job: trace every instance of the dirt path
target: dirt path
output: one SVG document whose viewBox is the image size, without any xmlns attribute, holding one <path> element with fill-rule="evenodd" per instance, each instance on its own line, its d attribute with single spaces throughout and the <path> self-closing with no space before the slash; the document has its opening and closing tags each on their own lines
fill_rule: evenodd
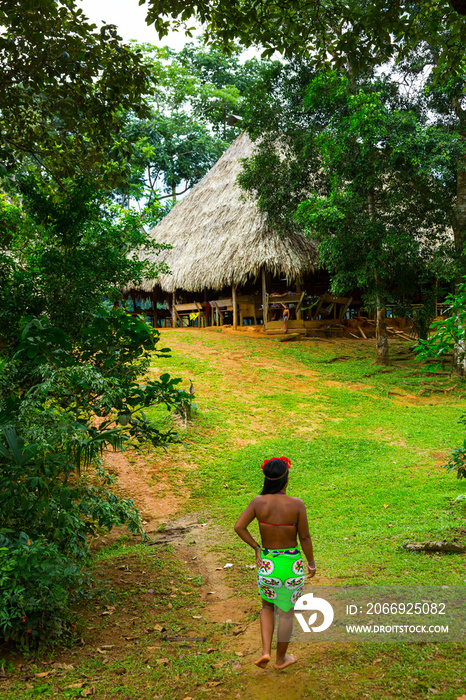
<svg viewBox="0 0 466 700">
<path fill-rule="evenodd" d="M 272 435 L 283 421 L 283 413 L 278 404 L 267 400 L 267 396 L 292 392 L 313 399 L 313 411 L 301 411 L 294 431 L 307 439 L 318 430 L 323 421 L 339 420 L 328 415 L 324 397 L 320 398 L 326 387 L 343 386 L 338 382 L 323 380 L 321 376 L 295 359 L 291 367 L 278 360 L 274 346 L 267 340 L 255 337 L 231 336 L 230 350 L 220 350 L 211 331 L 183 331 L 166 332 L 164 340 L 177 354 L 186 357 L 186 371 L 177 369 L 183 376 L 186 389 L 190 379 L 194 380 L 197 406 L 204 414 L 215 408 L 215 401 L 222 405 L 222 415 L 237 429 L 224 433 L 227 437 L 220 444 L 216 441 L 218 425 L 206 429 L 202 443 L 196 443 L 195 457 L 189 457 L 186 450 L 171 448 L 164 455 L 150 453 L 133 458 L 123 454 L 108 456 L 107 465 L 118 477 L 118 489 L 121 494 L 134 499 L 146 522 L 147 532 L 156 532 L 160 525 L 173 525 L 190 530 L 172 540 L 176 553 L 188 566 L 193 577 L 202 576 L 201 596 L 205 604 L 203 615 L 211 623 L 229 623 L 232 631 L 224 633 L 224 639 L 238 656 L 235 668 L 244 688 L 240 694 L 217 688 L 215 696 L 227 699 L 234 698 L 296 700 L 309 692 L 309 683 L 318 699 L 328 697 L 327 687 L 316 680 L 316 670 L 327 652 L 324 644 L 303 645 L 293 648 L 300 662 L 281 674 L 271 666 L 265 670 L 257 669 L 252 662 L 259 656 L 260 646 L 259 612 L 261 603 L 256 593 L 252 570 L 250 593 L 239 595 L 233 584 L 232 570 L 223 568 L 228 559 L 221 547 L 226 538 L 219 523 L 201 517 L 189 508 L 189 492 L 183 484 L 183 474 L 202 465 L 203 456 L 218 451 L 224 453 L 240 449 Z M 345 382 L 345 390 L 369 395 L 372 387 L 368 384 Z M 346 680 L 332 680 L 332 697 L 340 689 L 344 695 Z M 161 363 L 151 368 L 154 377 L 171 368 Z M 325 577 L 318 573 L 314 583 L 330 583 Z M 403 401 L 424 402 L 418 397 L 402 396 Z M 342 340 L 335 341 L 335 347 L 342 351 Z"/>
<path fill-rule="evenodd" d="M 259 601 L 251 574 L 251 592 L 247 597 L 239 596 L 231 584 L 231 575 L 223 567 L 227 560 L 226 555 L 218 551 L 218 544 L 223 541 L 221 529 L 213 521 L 209 522 L 172 541 L 178 555 L 188 566 L 192 575 L 204 577 L 201 592 L 205 605 L 205 616 L 211 623 L 232 623 L 234 631 L 229 640 L 238 656 L 237 671 L 247 686 L 241 697 L 257 700 L 264 698 L 280 698 L 294 700 L 302 697 L 306 680 L 302 670 L 309 670 L 324 651 L 319 645 L 295 650 L 299 656 L 299 664 L 280 674 L 270 666 L 265 670 L 258 669 L 252 663 L 260 654 Z M 201 410 L 205 399 L 215 391 L 215 384 L 220 383 L 224 395 L 237 400 L 242 409 L 231 418 L 240 424 L 241 438 L 235 438 L 233 448 L 238 449 L 271 433 L 282 416 L 267 405 L 257 405 L 255 398 L 259 394 L 297 390 L 303 395 L 318 395 L 319 375 L 303 365 L 286 366 L 276 360 L 267 341 L 257 338 L 245 343 L 241 351 L 221 353 L 205 341 L 210 339 L 208 333 L 171 331 L 166 341 L 174 351 L 205 362 L 208 370 L 194 378 L 197 404 Z M 182 452 L 171 450 L 158 461 L 151 454 L 134 459 L 124 454 L 108 455 L 107 466 L 118 478 L 118 489 L 121 494 L 134 499 L 144 518 L 147 532 L 155 532 L 161 524 L 182 527 L 196 525 L 196 513 L 180 517 L 179 510 L 185 507 L 189 494 L 182 484 L 182 475 L 185 470 L 195 468 L 196 464 L 189 463 Z M 314 432 L 320 420 L 327 418 L 323 409 L 320 416 L 316 412 L 301 421 L 299 430 L 304 436 Z M 167 463 L 172 473 L 180 473 L 179 484 L 167 477 Z M 217 697 L 236 698 L 241 696 L 219 690 Z M 327 583 L 323 576 L 316 576 L 314 582 Z M 162 366 L 153 370 L 154 376 L 164 371 Z"/>
<path fill-rule="evenodd" d="M 263 353 L 270 341 L 254 338 L 241 351 L 223 353 L 203 343 L 213 337 L 209 331 L 192 333 L 188 331 L 170 331 L 167 341 L 172 350 L 206 362 L 209 370 L 194 378 L 197 404 L 202 411 L 205 398 L 215 395 L 216 384 L 221 383 L 223 395 L 232 397 L 242 409 L 234 414 L 235 423 L 243 437 L 237 438 L 232 446 L 237 449 L 273 433 L 277 421 L 284 417 L 269 406 L 256 404 L 256 394 L 292 391 L 299 391 L 303 396 L 318 394 L 318 374 L 303 365 L 290 367 L 285 366 L 274 358 L 264 358 Z M 121 494 L 134 499 L 148 525 L 149 530 L 166 521 L 177 513 L 190 495 L 182 486 L 182 475 L 186 470 L 195 469 L 197 465 L 188 461 L 185 454 L 171 450 L 157 461 L 152 454 L 135 457 L 123 453 L 109 454 L 106 459 L 106 467 L 118 477 L 118 489 Z M 315 432 L 320 418 L 327 418 L 323 412 L 320 417 L 315 413 L 301 421 L 299 431 L 303 434 Z M 167 477 L 167 471 L 178 472 L 180 477 L 177 483 Z M 156 377 L 167 368 L 161 363 L 159 368 L 153 368 L 151 374 Z M 256 356 L 256 343 L 260 344 L 260 354 Z M 207 436 L 205 449 L 209 449 Z"/>
</svg>

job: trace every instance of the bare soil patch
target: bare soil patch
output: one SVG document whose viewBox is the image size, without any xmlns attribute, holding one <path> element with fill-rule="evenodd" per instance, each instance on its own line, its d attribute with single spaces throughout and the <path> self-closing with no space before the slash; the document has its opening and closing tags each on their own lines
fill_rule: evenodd
<svg viewBox="0 0 466 700">
<path fill-rule="evenodd" d="M 120 496 L 133 499 L 147 525 L 148 530 L 160 523 L 165 522 L 179 511 L 189 495 L 181 483 L 177 484 L 170 481 L 164 466 L 163 456 L 151 454 L 135 456 L 119 452 L 121 453 L 108 453 L 104 460 L 106 468 L 117 477 L 116 491 Z M 185 468 L 190 468 L 186 463 Z"/>
</svg>

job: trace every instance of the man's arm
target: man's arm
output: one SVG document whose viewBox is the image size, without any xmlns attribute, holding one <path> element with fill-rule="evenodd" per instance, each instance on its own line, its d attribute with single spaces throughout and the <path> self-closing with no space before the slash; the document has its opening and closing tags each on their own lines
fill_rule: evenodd
<svg viewBox="0 0 466 700">
<path fill-rule="evenodd" d="M 254 539 L 247 529 L 247 527 L 252 521 L 256 517 L 254 504 L 256 499 L 253 499 L 237 520 L 234 529 L 240 538 L 254 549 L 256 554 L 256 563 L 259 568 L 262 563 L 260 556 L 261 547 Z"/>
<path fill-rule="evenodd" d="M 301 546 L 304 553 L 307 559 L 308 565 L 308 573 L 311 578 L 315 575 L 316 565 L 314 559 L 313 547 L 312 540 L 310 535 L 307 514 L 306 508 L 304 502 L 301 501 L 298 518 L 298 533 Z"/>
</svg>

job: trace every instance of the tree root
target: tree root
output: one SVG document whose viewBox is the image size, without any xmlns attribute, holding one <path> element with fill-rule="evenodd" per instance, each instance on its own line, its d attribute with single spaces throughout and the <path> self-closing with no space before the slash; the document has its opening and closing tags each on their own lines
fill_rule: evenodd
<svg viewBox="0 0 466 700">
<path fill-rule="evenodd" d="M 413 542 L 402 545 L 405 550 L 412 551 L 442 552 L 459 553 L 466 553 L 466 547 L 444 540 L 445 541 L 431 541 L 420 543 Z"/>
</svg>

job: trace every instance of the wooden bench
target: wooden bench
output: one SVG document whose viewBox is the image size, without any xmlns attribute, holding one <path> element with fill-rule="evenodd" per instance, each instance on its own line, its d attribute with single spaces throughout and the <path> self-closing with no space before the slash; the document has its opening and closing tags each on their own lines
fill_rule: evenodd
<svg viewBox="0 0 466 700">
<path fill-rule="evenodd" d="M 214 309 L 216 312 L 216 325 L 219 326 L 224 324 L 224 315 L 225 311 L 233 311 L 233 303 L 232 298 L 223 298 L 211 302 L 212 316 L 211 315 L 212 320 L 211 322 L 214 326 Z"/>
<path fill-rule="evenodd" d="M 326 294 L 320 297 L 318 301 L 315 309 L 312 314 L 313 318 L 316 319 L 319 315 L 323 318 L 329 318 L 332 311 L 334 320 L 338 319 L 341 322 L 345 316 L 348 309 L 352 301 L 352 297 L 347 298 L 343 297 L 338 297 Z M 340 307 L 337 317 L 337 306 Z M 323 308 L 324 304 L 328 304 L 327 308 Z"/>
<path fill-rule="evenodd" d="M 204 307 L 200 302 L 191 302 L 193 303 L 175 304 L 173 306 L 173 314 L 175 323 L 172 325 L 176 326 L 176 321 L 179 321 L 182 328 L 184 324 L 183 321 L 188 316 L 188 326 L 189 324 L 189 317 L 193 314 L 198 314 L 199 323 L 199 327 L 206 325 L 206 317 Z"/>
</svg>

